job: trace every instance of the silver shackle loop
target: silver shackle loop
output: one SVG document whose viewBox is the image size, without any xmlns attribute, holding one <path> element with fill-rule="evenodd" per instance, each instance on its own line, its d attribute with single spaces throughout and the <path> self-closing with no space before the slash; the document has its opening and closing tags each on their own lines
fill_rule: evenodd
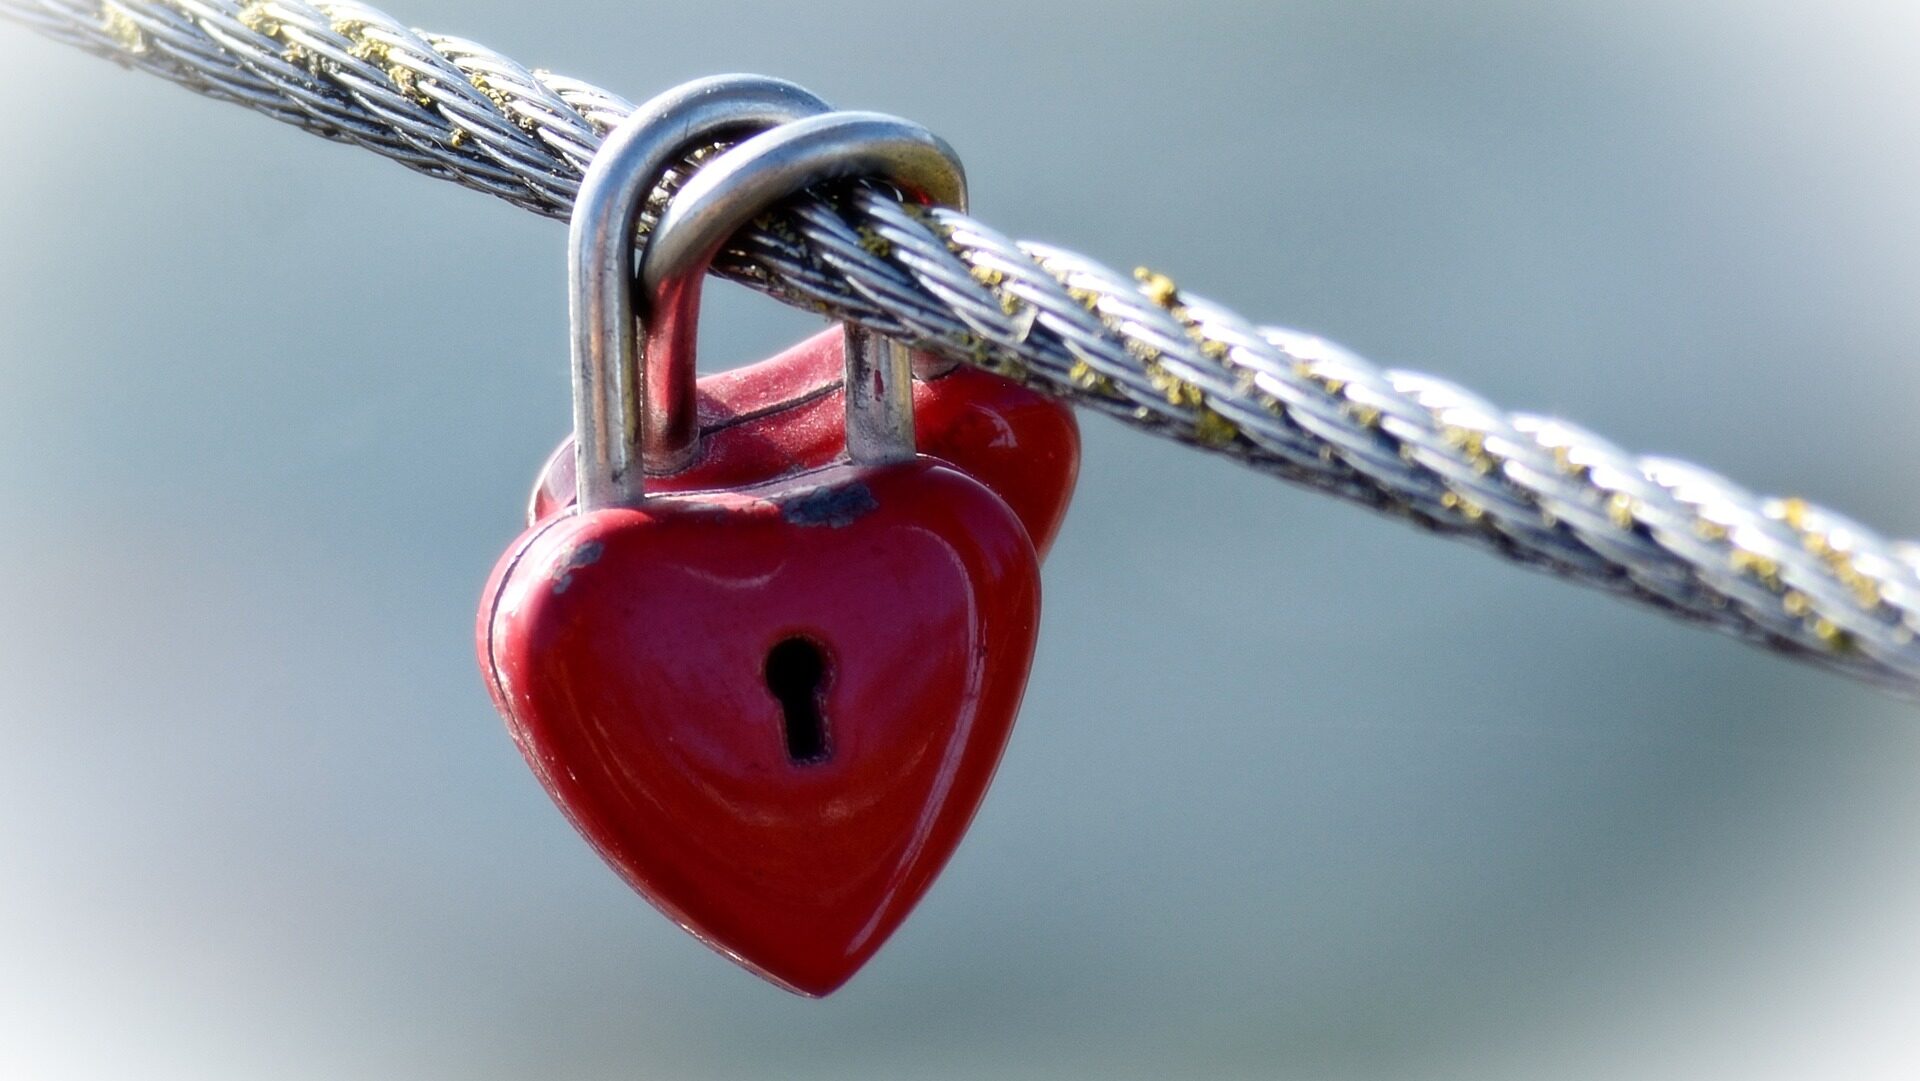
<svg viewBox="0 0 1920 1081">
<path fill-rule="evenodd" d="M 693 425 L 695 377 L 690 365 L 676 384 L 673 373 L 653 381 L 638 362 L 633 295 L 636 229 L 645 200 L 664 173 L 684 155 L 705 145 L 829 111 L 828 103 L 793 83 L 755 75 L 722 75 L 686 83 L 645 102 L 606 137 L 583 175 L 569 224 L 569 297 L 577 490 L 582 510 L 629 503 L 640 498 L 644 468 L 641 454 L 642 416 L 672 417 Z"/>
<path fill-rule="evenodd" d="M 782 200 L 828 180 L 864 178 L 889 182 L 911 201 L 965 210 L 965 172 L 951 146 L 922 126 L 895 117 L 867 112 L 837 112 L 789 122 L 738 144 L 701 169 L 672 198 L 649 237 L 640 268 L 641 289 L 647 300 L 643 355 L 647 382 L 675 385 L 693 380 L 702 287 L 708 267 L 731 236 Z M 911 350 L 849 323 L 845 325 L 846 440 L 849 457 L 860 464 L 881 464 L 914 456 Z M 697 430 L 689 402 L 678 417 L 648 414 L 641 428 L 648 468 L 678 469 L 694 454 Z"/>
</svg>

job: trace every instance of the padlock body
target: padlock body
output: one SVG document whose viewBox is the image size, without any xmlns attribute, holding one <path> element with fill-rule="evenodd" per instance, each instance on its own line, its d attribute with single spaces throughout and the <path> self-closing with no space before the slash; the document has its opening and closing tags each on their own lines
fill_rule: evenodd
<svg viewBox="0 0 1920 1081">
<path fill-rule="evenodd" d="M 815 996 L 835 989 L 884 943 L 947 862 L 983 796 L 1010 733 L 1034 649 L 1039 609 L 1038 562 L 1025 529 L 998 497 L 969 477 L 926 457 L 887 467 L 829 466 L 747 489 L 650 496 L 637 507 L 557 516 L 535 525 L 498 568 L 481 613 L 479 647 L 512 736 L 554 801 L 613 868 L 665 913 L 721 952 L 788 988 Z M 772 668 L 783 650 L 812 656 L 807 713 Z M 811 723 L 813 739 L 795 743 L 796 727 Z"/>
<path fill-rule="evenodd" d="M 826 464 L 845 453 L 842 333 L 829 329 L 763 362 L 701 378 L 698 385 L 698 413 L 702 435 L 697 459 L 681 471 L 646 478 L 649 492 L 739 487 L 775 479 Z M 975 368 L 955 367 L 914 383 L 916 442 L 920 453 L 945 461 L 992 489 L 1021 520 L 1042 557 L 1048 551 L 1066 514 L 1078 473 L 1080 438 L 1072 410 L 1051 398 Z M 529 522 L 540 521 L 574 503 L 575 477 L 573 442 L 568 438 L 549 459 L 536 482 L 529 506 Z"/>
</svg>

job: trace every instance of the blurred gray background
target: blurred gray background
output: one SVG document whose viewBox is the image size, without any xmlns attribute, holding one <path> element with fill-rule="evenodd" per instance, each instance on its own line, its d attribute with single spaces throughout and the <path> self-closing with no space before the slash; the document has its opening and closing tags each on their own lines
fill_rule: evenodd
<svg viewBox="0 0 1920 1081">
<path fill-rule="evenodd" d="M 567 425 L 562 226 L 0 25 L 0 486 L 8 505 L 0 547 L 0 1077 L 30 1079 L 1138 1079 L 1910 1078 L 1920 1067 L 1920 710 L 1090 417 L 1081 494 L 1046 576 L 1048 618 L 1020 729 L 974 832 L 915 918 L 852 986 L 823 1004 L 788 997 L 711 956 L 624 890 L 555 813 L 500 730 L 472 662 L 473 605 L 539 464 Z M 1900 535 L 1920 534 L 1920 304 L 1920 9 L 1888 0 L 1390 4 L 1081 2 L 573 4 L 394 0 L 400 17 L 641 98 L 692 75 L 757 69 L 928 123 L 965 154 L 985 220 L 1120 265 L 1148 263 L 1255 317 L 1319 331 L 1378 360 L 1444 373 L 1506 405 L 1567 414 L 1630 448 L 1692 457 L 1761 490 L 1808 495 Z M 714 288 L 704 349 L 717 367 L 760 356 L 819 325 L 757 296 Z"/>
</svg>

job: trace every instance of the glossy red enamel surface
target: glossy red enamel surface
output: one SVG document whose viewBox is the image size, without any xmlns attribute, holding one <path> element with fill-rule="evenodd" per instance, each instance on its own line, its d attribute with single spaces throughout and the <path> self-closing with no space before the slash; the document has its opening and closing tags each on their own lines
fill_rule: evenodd
<svg viewBox="0 0 1920 1081">
<path fill-rule="evenodd" d="M 950 857 L 987 788 L 1011 729 L 1033 653 L 1039 606 L 1038 564 L 1025 530 L 1000 499 L 972 479 L 925 457 L 883 469 L 835 465 L 754 489 L 650 497 L 638 508 L 559 516 L 533 527 L 497 569 L 481 611 L 480 656 L 513 737 L 556 802 L 613 868 L 664 912 L 717 949 L 789 989 L 818 996 L 837 988 L 887 940 Z M 824 758 L 797 762 L 789 752 L 788 714 L 769 686 L 767 660 L 777 645 L 799 638 L 825 659 L 815 704 L 824 723 Z"/>
<path fill-rule="evenodd" d="M 648 479 L 650 491 L 674 491 L 741 486 L 825 464 L 844 452 L 844 398 L 838 387 L 844 371 L 840 331 L 830 329 L 763 362 L 700 379 L 698 394 L 702 437 L 700 458 L 680 473 Z M 999 495 L 1025 526 L 1043 557 L 1058 532 L 1073 491 L 1079 464 L 1079 432 L 1071 409 L 1046 396 L 987 373 L 962 366 L 915 384 L 915 413 L 918 449 L 969 474 Z M 548 461 L 537 483 L 530 506 L 530 521 L 539 520 L 574 502 L 573 443 L 568 439 Z"/>
</svg>

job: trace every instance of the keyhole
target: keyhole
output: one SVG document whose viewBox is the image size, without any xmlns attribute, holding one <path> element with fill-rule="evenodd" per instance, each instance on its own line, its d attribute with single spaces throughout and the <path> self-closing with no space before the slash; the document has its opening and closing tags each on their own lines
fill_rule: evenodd
<svg viewBox="0 0 1920 1081">
<path fill-rule="evenodd" d="M 826 723 L 821 713 L 821 693 L 828 669 L 827 660 L 816 643 L 802 637 L 791 637 L 778 643 L 768 654 L 764 674 L 768 689 L 780 703 L 784 714 L 784 728 L 789 760 L 797 764 L 817 763 L 828 758 Z"/>
</svg>

